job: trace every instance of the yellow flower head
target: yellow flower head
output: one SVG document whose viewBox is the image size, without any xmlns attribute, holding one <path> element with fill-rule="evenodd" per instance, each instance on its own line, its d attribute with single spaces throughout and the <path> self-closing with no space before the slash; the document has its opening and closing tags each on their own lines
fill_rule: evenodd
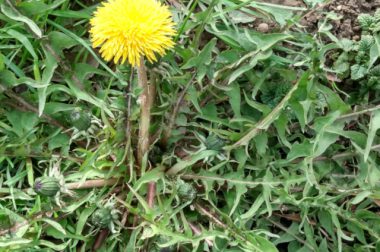
<svg viewBox="0 0 380 252">
<path fill-rule="evenodd" d="M 140 57 L 145 56 L 150 62 L 157 61 L 156 54 L 163 56 L 166 50 L 172 48 L 174 44 L 172 37 L 175 33 L 172 17 L 168 7 L 155 0 L 109 0 L 98 8 L 90 22 L 92 26 L 90 32 L 92 44 L 94 48 L 101 46 L 100 51 L 104 59 L 108 61 L 112 60 L 117 64 L 121 59 L 121 64 L 127 60 L 133 66 L 140 64 Z"/>
</svg>

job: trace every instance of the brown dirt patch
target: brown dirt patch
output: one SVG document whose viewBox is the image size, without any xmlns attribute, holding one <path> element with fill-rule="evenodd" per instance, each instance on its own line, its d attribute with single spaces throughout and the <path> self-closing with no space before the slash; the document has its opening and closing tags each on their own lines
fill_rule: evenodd
<svg viewBox="0 0 380 252">
<path fill-rule="evenodd" d="M 332 33 L 339 38 L 358 39 L 360 34 L 360 28 L 356 18 L 363 13 L 374 13 L 378 7 L 380 9 L 380 0 L 333 0 L 330 4 L 326 5 L 322 10 L 306 17 L 302 22 L 310 31 L 316 30 L 318 25 L 318 21 L 323 20 L 326 12 L 334 12 L 343 18 L 332 22 L 333 26 Z"/>
<path fill-rule="evenodd" d="M 374 13 L 378 7 L 380 9 L 380 0 L 332 0 L 331 3 L 306 16 L 300 23 L 305 26 L 309 32 L 315 32 L 318 28 L 318 22 L 324 19 L 327 12 L 336 12 L 341 18 L 340 20 L 332 21 L 333 28 L 332 33 L 339 38 L 345 38 L 357 40 L 360 39 L 360 28 L 356 18 L 363 13 Z M 262 0 L 263 2 L 294 7 L 306 7 L 304 1 L 300 0 Z M 263 26 L 263 23 L 269 26 L 269 31 L 277 30 L 275 29 L 278 28 L 276 23 L 271 21 L 258 19 L 254 22 L 253 27 L 260 31 L 259 26 Z"/>
</svg>

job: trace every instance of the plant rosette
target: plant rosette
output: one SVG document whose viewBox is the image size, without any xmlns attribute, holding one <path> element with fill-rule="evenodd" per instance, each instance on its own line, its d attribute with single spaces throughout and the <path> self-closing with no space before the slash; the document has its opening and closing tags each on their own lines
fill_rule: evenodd
<svg viewBox="0 0 380 252">
<path fill-rule="evenodd" d="M 224 146 L 226 146 L 226 140 L 225 140 L 221 138 L 217 135 L 213 133 L 209 134 L 209 136 L 205 137 L 205 136 L 197 132 L 193 132 L 196 138 L 200 143 L 196 146 L 191 146 L 197 149 L 196 153 L 201 153 L 202 152 L 207 150 L 216 151 L 217 153 L 215 156 L 211 156 L 204 159 L 204 162 L 209 163 L 213 162 L 215 158 L 215 157 L 220 161 L 228 160 L 223 149 Z M 193 154 L 194 155 L 195 153 L 189 152 L 189 154 Z"/>
</svg>

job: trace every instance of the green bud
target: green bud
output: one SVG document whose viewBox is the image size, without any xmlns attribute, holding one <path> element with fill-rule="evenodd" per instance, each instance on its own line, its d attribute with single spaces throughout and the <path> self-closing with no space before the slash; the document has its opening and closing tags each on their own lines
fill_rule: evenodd
<svg viewBox="0 0 380 252">
<path fill-rule="evenodd" d="M 53 177 L 44 176 L 36 179 L 34 185 L 34 191 L 38 194 L 44 196 L 52 197 L 56 195 L 60 190 L 60 184 L 58 179 Z"/>
<path fill-rule="evenodd" d="M 91 125 L 91 117 L 89 113 L 80 109 L 75 109 L 70 113 L 69 117 L 69 121 L 71 124 L 73 126 L 80 131 L 89 129 Z"/>
<path fill-rule="evenodd" d="M 112 214 L 110 209 L 106 208 L 98 208 L 92 215 L 92 216 L 91 220 L 93 224 L 101 228 L 105 228 L 109 226 L 113 219 Z"/>
<path fill-rule="evenodd" d="M 180 199 L 185 202 L 192 201 L 196 198 L 197 194 L 197 192 L 193 185 L 191 183 L 187 183 L 183 181 L 178 181 L 176 187 L 177 185 L 177 193 Z"/>
</svg>

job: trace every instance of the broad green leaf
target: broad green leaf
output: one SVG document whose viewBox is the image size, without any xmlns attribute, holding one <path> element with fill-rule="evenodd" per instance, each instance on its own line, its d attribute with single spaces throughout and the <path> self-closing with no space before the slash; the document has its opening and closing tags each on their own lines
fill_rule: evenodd
<svg viewBox="0 0 380 252">
<path fill-rule="evenodd" d="M 300 108 L 296 105 L 291 108 L 295 108 L 295 112 L 301 124 L 303 131 L 305 128 L 306 124 L 310 123 L 309 122 L 308 118 L 308 114 L 312 104 L 312 101 L 308 100 L 304 100 L 306 101 L 300 101 L 299 103 L 301 106 L 301 108 Z"/>
<path fill-rule="evenodd" d="M 278 252 L 278 250 L 275 245 L 268 240 L 260 236 L 255 236 L 254 238 L 256 241 L 255 246 L 257 250 L 257 251 L 266 252 Z"/>
<path fill-rule="evenodd" d="M 262 2 L 252 2 L 252 7 L 260 9 L 267 12 L 271 14 L 280 25 L 280 26 L 284 26 L 288 20 L 290 20 L 294 14 L 292 13 L 295 11 L 300 11 L 305 10 L 304 8 L 287 6 L 288 5 L 278 5 L 270 3 Z"/>
<path fill-rule="evenodd" d="M 234 49 L 243 49 L 247 51 L 251 51 L 256 49 L 256 45 L 254 44 L 250 41 L 249 40 L 244 32 L 234 29 L 220 30 L 216 29 L 213 25 L 212 29 L 208 29 L 208 31 L 216 36 L 222 40 Z"/>
<path fill-rule="evenodd" d="M 240 11 L 233 11 L 229 13 L 231 20 L 232 22 L 237 24 L 240 23 L 250 23 L 255 21 L 255 18 L 252 16 L 247 15 L 244 13 Z"/>
<path fill-rule="evenodd" d="M 8 188 L 2 188 L 0 189 L 0 193 L 9 194 L 9 196 L 2 196 L 3 201 L 4 200 L 6 199 L 19 200 L 23 200 L 32 201 L 35 199 L 28 194 L 20 190 L 13 188 L 14 189 Z M 0 154 L 1 156 L 1 152 Z"/>
<path fill-rule="evenodd" d="M 187 92 L 188 99 L 192 102 L 193 106 L 196 108 L 199 113 L 201 113 L 202 110 L 199 104 L 198 98 L 199 98 L 198 92 L 197 91 L 195 87 L 194 86 L 190 86 Z"/>
<path fill-rule="evenodd" d="M 11 29 L 7 31 L 7 33 L 15 38 L 20 42 L 23 44 L 23 45 L 31 55 L 32 56 L 34 60 L 38 60 L 38 58 L 37 54 L 34 49 L 34 48 L 27 37 L 23 34 L 15 30 Z"/>
<path fill-rule="evenodd" d="M 251 42 L 255 43 L 257 45 L 257 49 L 262 52 L 266 51 L 270 49 L 278 43 L 287 39 L 288 39 L 292 38 L 292 36 L 287 34 L 279 33 L 264 34 L 247 30 L 245 30 L 246 32 L 245 33 Z"/>
<path fill-rule="evenodd" d="M 351 78 L 354 80 L 358 80 L 362 78 L 366 75 L 367 71 L 367 68 L 361 65 L 356 64 L 356 65 L 351 66 Z"/>
<path fill-rule="evenodd" d="M 64 251 L 67 247 L 69 245 L 70 241 L 68 241 L 65 243 L 60 244 L 56 244 L 50 241 L 44 240 L 39 240 L 38 242 L 40 246 L 42 246 L 50 248 L 56 251 Z"/>
<path fill-rule="evenodd" d="M 142 228 L 137 228 L 133 230 L 128 241 L 127 247 L 126 247 L 125 251 L 136 251 L 136 245 L 137 235 L 140 233 L 141 229 Z"/>
<path fill-rule="evenodd" d="M 85 10 L 76 11 L 72 10 L 56 10 L 51 13 L 51 15 L 59 17 L 62 17 L 70 19 L 90 19 L 91 17 L 91 13 L 90 11 L 85 9 Z"/>
<path fill-rule="evenodd" d="M 236 148 L 240 146 L 247 145 L 253 137 L 254 138 L 260 131 L 268 129 L 268 128 L 278 117 L 280 113 L 292 96 L 293 93 L 297 90 L 299 83 L 307 81 L 308 75 L 310 74 L 306 73 L 302 77 L 297 84 L 293 86 L 291 90 L 288 93 L 282 100 L 273 110 L 273 111 L 264 118 L 259 122 L 243 137 L 233 145 L 227 148 Z"/>
<path fill-rule="evenodd" d="M 248 162 L 249 157 L 247 156 L 245 151 L 244 148 L 239 148 L 241 149 L 236 149 L 231 153 L 233 153 L 236 160 L 239 164 L 237 171 L 241 171 L 245 167 L 247 160 Z M 213 171 L 211 168 L 209 171 Z M 227 162 L 228 161 L 224 162 L 227 163 Z M 222 162 L 221 164 L 223 164 Z"/>
<path fill-rule="evenodd" d="M 87 195 L 80 199 L 76 201 L 70 205 L 62 209 L 62 212 L 68 213 L 72 213 L 73 212 L 82 205 L 88 202 L 90 198 L 94 195 L 94 192 L 92 190 L 91 192 L 87 194 Z"/>
<path fill-rule="evenodd" d="M 185 160 L 181 160 L 174 165 L 174 166 L 170 168 L 167 172 L 168 175 L 174 175 L 178 173 L 188 167 L 193 165 L 199 161 L 209 157 L 212 157 L 218 154 L 218 152 L 216 151 L 210 150 L 207 150 L 200 152 L 192 155 L 188 158 Z"/>
<path fill-rule="evenodd" d="M 342 98 L 335 92 L 331 90 L 331 89 L 324 85 L 317 85 L 318 90 L 321 91 L 326 99 L 330 109 L 330 111 L 340 111 L 341 114 L 350 112 L 351 110 L 350 106 L 342 100 Z"/>
<path fill-rule="evenodd" d="M 262 194 L 260 194 L 255 200 L 254 202 L 248 211 L 241 215 L 241 217 L 243 220 L 246 219 L 250 219 L 254 217 L 254 216 L 257 212 L 264 202 L 264 198 Z"/>
<path fill-rule="evenodd" d="M 307 157 L 312 155 L 313 149 L 313 144 L 308 140 L 306 140 L 302 143 L 297 143 L 293 144 L 291 149 L 287 157 L 288 160 L 291 161 L 295 160 L 296 158 Z"/>
<path fill-rule="evenodd" d="M 268 58 L 272 55 L 272 51 L 270 50 L 268 50 L 261 53 L 262 52 L 259 52 L 252 57 L 249 62 L 249 63 L 239 67 L 231 74 L 228 80 L 228 84 L 232 83 L 233 82 L 239 77 L 246 72 L 250 70 L 256 66 L 259 61 L 264 60 Z"/>
<path fill-rule="evenodd" d="M 38 118 L 36 114 L 31 112 L 22 112 L 14 110 L 13 110 L 5 114 L 7 118 L 8 119 L 12 126 L 13 131 L 20 137 L 32 130 L 37 124 L 38 122 Z"/>
<path fill-rule="evenodd" d="M 132 194 L 135 196 L 139 203 L 142 207 L 144 210 L 146 214 L 150 215 L 152 211 L 152 210 L 149 206 L 146 200 L 135 190 L 131 187 L 132 186 L 127 185 Z"/>
<path fill-rule="evenodd" d="M 233 204 L 229 213 L 229 217 L 230 215 L 231 217 L 236 210 L 241 202 L 240 203 L 241 198 L 248 190 L 246 185 L 241 185 L 243 184 L 238 185 L 236 184 L 234 185 L 235 189 L 235 195 Z M 241 174 L 240 177 L 244 176 L 244 174 L 243 173 L 239 173 Z M 227 179 L 230 176 L 226 176 Z"/>
<path fill-rule="evenodd" d="M 342 243 L 342 239 L 344 239 L 348 241 L 352 241 L 353 239 L 344 234 L 344 233 L 341 228 L 341 225 L 336 213 L 332 213 L 330 210 L 330 213 L 332 217 L 332 221 L 337 230 L 338 242 L 338 251 L 342 251 L 343 244 Z"/>
<path fill-rule="evenodd" d="M 343 129 L 344 125 L 343 123 L 335 123 L 338 118 L 340 114 L 339 110 L 334 112 L 332 113 L 323 117 L 316 118 L 314 123 L 313 128 L 317 133 L 317 134 L 314 141 L 313 152 L 313 156 L 316 157 L 322 155 L 330 145 L 334 143 L 338 140 L 339 136 L 338 134 L 332 133 L 328 130 L 331 128 L 338 130 L 339 130 Z"/>
<path fill-rule="evenodd" d="M 67 0 L 56 0 L 50 4 L 45 4 L 44 2 L 36 0 L 32 0 L 34 1 L 26 1 L 18 3 L 17 6 L 19 8 L 25 13 L 30 16 L 39 15 L 43 14 L 58 7 L 63 4 Z"/>
<path fill-rule="evenodd" d="M 245 101 L 246 101 L 248 105 L 264 114 L 264 115 L 268 115 L 271 111 L 271 109 L 268 105 L 262 104 L 253 100 L 249 99 L 249 98 L 245 92 L 244 93 L 245 97 Z"/>
<path fill-rule="evenodd" d="M 371 121 L 369 126 L 369 130 L 368 134 L 366 147 L 364 153 L 364 161 L 366 162 L 368 160 L 369 154 L 371 150 L 372 144 L 376 135 L 377 132 L 380 127 L 380 111 L 375 111 L 372 116 Z"/>
<path fill-rule="evenodd" d="M 88 50 L 93 57 L 97 60 L 102 67 L 114 77 L 118 79 L 122 84 L 127 85 L 125 80 L 123 76 L 117 73 L 116 73 L 105 64 L 92 49 L 89 43 L 82 38 L 77 36 L 76 34 L 68 30 L 61 25 L 57 23 L 50 20 L 47 21 L 47 22 L 58 29 L 62 32 L 76 41 L 81 45 L 87 50 Z"/>
<path fill-rule="evenodd" d="M 75 234 L 80 235 L 78 234 L 82 234 L 83 229 L 88 221 L 88 219 L 90 216 L 94 211 L 97 207 L 96 205 L 93 205 L 89 207 L 84 209 L 79 216 L 76 226 L 76 230 Z"/>
<path fill-rule="evenodd" d="M 189 174 L 185 174 L 180 177 L 187 179 L 198 180 L 205 181 L 210 183 L 213 182 L 222 184 L 227 183 L 232 186 L 233 185 L 244 185 L 250 188 L 253 188 L 262 185 L 267 185 L 271 187 L 278 185 L 283 185 L 289 183 L 296 183 L 305 181 L 305 177 L 295 177 L 290 180 L 286 181 L 264 181 L 260 180 L 252 181 L 252 178 L 240 178 L 240 173 L 232 172 L 228 174 L 228 178 L 226 177 L 217 175 L 217 174 L 205 171 L 201 171 L 199 175 Z"/>
<path fill-rule="evenodd" d="M 268 135 L 264 132 L 263 132 L 259 134 L 254 138 L 254 140 L 256 147 L 257 153 L 264 156 L 266 153 L 268 146 Z"/>
<path fill-rule="evenodd" d="M 46 102 L 46 98 L 47 88 L 49 86 L 54 73 L 58 65 L 58 64 L 55 58 L 49 52 L 45 51 L 46 58 L 45 61 L 45 65 L 46 67 L 43 72 L 42 76 L 41 85 L 45 87 L 38 89 L 39 105 L 39 116 L 42 116 L 45 106 Z"/>
<path fill-rule="evenodd" d="M 78 44 L 79 43 L 72 38 L 65 34 L 61 32 L 55 31 L 53 31 L 48 34 L 48 35 L 51 45 L 55 50 L 57 53 L 64 49 L 68 49 Z"/>
<path fill-rule="evenodd" d="M 46 218 L 42 218 L 38 220 L 41 221 L 42 221 L 48 224 L 53 227 L 60 232 L 65 235 L 66 235 L 66 230 L 57 222 L 51 219 Z"/>
<path fill-rule="evenodd" d="M 142 186 L 150 182 L 156 182 L 161 179 L 163 179 L 164 174 L 163 167 L 157 167 L 145 173 L 137 180 L 133 186 L 133 190 L 137 192 L 138 191 L 139 191 Z M 131 193 L 129 193 L 126 201 L 129 202 L 133 201 L 132 200 L 133 194 Z"/>
<path fill-rule="evenodd" d="M 272 192 L 272 186 L 271 188 L 270 184 L 263 184 L 263 197 L 266 205 L 266 209 L 270 218 L 271 214 L 272 216 L 272 210 L 271 199 L 272 195 L 271 190 Z M 264 182 L 271 182 L 274 180 L 273 175 L 270 171 L 271 170 L 267 170 L 266 174 L 264 178 Z"/>
<path fill-rule="evenodd" d="M 274 123 L 274 127 L 275 125 L 278 135 L 279 140 L 280 138 L 281 143 L 290 149 L 291 149 L 292 146 L 290 142 L 287 140 L 286 135 L 287 130 L 288 118 L 285 114 L 281 114 L 278 119 Z M 267 147 L 266 144 L 265 147 Z"/>
<path fill-rule="evenodd" d="M 71 89 L 73 94 L 80 100 L 82 100 L 94 105 L 100 109 L 104 110 L 107 115 L 112 118 L 114 118 L 114 116 L 112 112 L 108 109 L 108 106 L 106 106 L 104 101 L 92 95 L 87 93 L 87 92 L 82 90 L 73 83 L 72 80 L 68 79 L 66 79 L 66 81 Z"/>
<path fill-rule="evenodd" d="M 32 242 L 32 240 L 20 238 L 12 238 L 14 239 L 0 240 L 0 248 L 5 248 L 9 247 L 10 248 L 17 248 L 17 246 L 22 245 L 28 244 Z"/>
<path fill-rule="evenodd" d="M 3 14 L 7 16 L 9 18 L 13 20 L 25 23 L 31 30 L 36 37 L 40 38 L 42 37 L 42 32 L 38 26 L 37 27 L 36 23 L 27 17 L 20 14 L 16 12 L 9 6 L 3 3 L 4 4 L 1 4 L 0 8 Z"/>
<path fill-rule="evenodd" d="M 4 58 L 3 54 L 0 53 L 0 72 L 2 72 L 3 71 L 5 67 Z"/>
<path fill-rule="evenodd" d="M 70 137 L 66 134 L 60 133 L 50 139 L 48 143 L 48 146 L 49 150 L 52 150 L 63 147 L 69 147 L 70 139 Z"/>
<path fill-rule="evenodd" d="M 8 70 L 2 70 L 4 71 L 0 71 L 0 79 L 1 81 L 0 85 L 4 86 L 5 88 L 9 87 L 13 87 L 14 84 L 18 82 L 17 81 L 16 77 L 13 72 L 12 72 Z"/>
<path fill-rule="evenodd" d="M 366 244 L 367 242 L 365 236 L 366 236 L 364 231 L 359 225 L 352 223 L 354 222 L 349 222 L 347 225 L 347 229 L 352 233 L 354 234 L 356 239 L 360 241 L 361 243 Z"/>
<path fill-rule="evenodd" d="M 230 90 L 229 90 L 226 92 L 229 97 L 229 101 L 234 112 L 235 116 L 235 118 L 240 118 L 241 116 L 241 110 L 240 112 L 241 104 L 241 99 L 240 88 L 238 84 L 232 84 L 234 85 L 230 85 Z"/>
<path fill-rule="evenodd" d="M 207 65 L 211 63 L 212 57 L 212 52 L 215 47 L 217 41 L 218 40 L 214 38 L 209 42 L 207 44 L 198 55 L 188 60 L 184 66 L 182 66 L 182 69 L 189 69 L 193 67 L 195 67 L 199 68 L 205 65 Z"/>
<path fill-rule="evenodd" d="M 136 182 L 134 186 L 134 188 L 137 192 L 139 190 L 141 186 L 147 183 L 151 182 L 155 182 L 163 178 L 164 173 L 163 171 L 163 167 L 159 167 L 152 169 L 142 175 Z"/>
<path fill-rule="evenodd" d="M 3 55 L 3 59 L 4 63 L 14 74 L 15 75 L 20 78 L 21 77 L 25 77 L 25 74 L 22 69 L 21 69 L 14 63 L 10 60 L 10 58 L 5 55 Z"/>
<path fill-rule="evenodd" d="M 18 214 L 6 208 L 4 208 L 0 203 L 0 213 L 3 212 L 8 216 L 13 226 L 14 225 L 18 225 L 18 228 L 13 230 L 13 228 L 10 233 L 14 238 L 20 238 L 22 242 L 26 242 L 25 240 L 21 239 L 26 233 L 28 231 L 30 224 L 26 219 L 22 217 Z M 9 240 L 9 242 L 16 241 L 14 240 Z M 1 246 L 1 238 L 0 240 L 0 248 Z M 5 241 L 4 241 L 5 243 L 7 242 Z"/>
<path fill-rule="evenodd" d="M 371 47 L 370 54 L 370 61 L 369 68 L 373 65 L 380 56 L 380 33 L 379 35 L 378 33 L 374 35 L 375 41 L 376 42 L 375 45 Z"/>
<path fill-rule="evenodd" d="M 364 191 L 362 192 L 361 192 L 354 197 L 351 202 L 352 204 L 356 205 L 360 203 L 367 198 L 372 195 L 372 192 L 368 191 Z"/>
<path fill-rule="evenodd" d="M 376 40 L 376 44 L 372 46 L 370 50 L 370 59 L 368 67 L 368 69 L 372 68 L 380 56 L 379 50 L 380 46 L 380 44 L 378 46 L 377 44 L 380 43 L 380 41 L 378 37 L 379 36 L 375 36 Z"/>
<path fill-rule="evenodd" d="M 87 79 L 92 78 L 90 77 L 96 74 L 97 75 L 104 76 L 108 76 L 108 74 L 104 71 L 98 68 L 88 64 L 81 63 L 77 63 L 75 66 L 74 71 L 75 72 L 77 77 L 79 80 L 79 81 L 83 82 Z"/>
</svg>

